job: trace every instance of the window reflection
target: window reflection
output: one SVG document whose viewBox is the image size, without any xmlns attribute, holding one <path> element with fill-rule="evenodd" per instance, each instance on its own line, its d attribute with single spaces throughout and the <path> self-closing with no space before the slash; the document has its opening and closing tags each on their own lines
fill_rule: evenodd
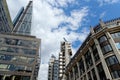
<svg viewBox="0 0 120 80">
<path fill-rule="evenodd" d="M 107 40 L 106 36 L 103 36 L 99 38 L 99 42 L 101 43 Z"/>
<path fill-rule="evenodd" d="M 117 33 L 113 33 L 111 34 L 112 38 L 120 38 L 120 32 L 115 32 Z"/>
<path fill-rule="evenodd" d="M 116 42 L 118 43 L 115 43 L 117 48 L 120 49 L 120 42 Z"/>
<path fill-rule="evenodd" d="M 120 65 L 115 55 L 111 56 L 107 58 L 106 57 L 106 62 L 110 71 L 113 78 L 120 78 Z"/>
<path fill-rule="evenodd" d="M 2 54 L 4 55 L 1 54 L 0 56 L 0 60 L 11 61 L 15 61 L 19 62 L 28 63 L 32 64 L 35 60 L 34 58 L 30 58 L 22 56 L 16 56 L 10 55 L 6 55 Z"/>
<path fill-rule="evenodd" d="M 36 48 L 38 44 L 37 41 L 33 41 L 25 40 L 16 39 L 8 38 L 0 38 L 0 44 L 14 45 L 20 46 L 29 47 Z"/>
<path fill-rule="evenodd" d="M 3 71 L 17 71 L 24 72 L 22 71 L 28 72 L 32 72 L 32 68 L 27 66 L 22 65 L 18 65 L 8 64 L 0 64 L 0 70 Z"/>
<path fill-rule="evenodd" d="M 0 51 L 10 52 L 15 53 L 21 53 L 26 54 L 35 55 L 36 54 L 36 50 L 30 49 L 17 48 L 13 47 L 0 47 Z"/>
<path fill-rule="evenodd" d="M 115 57 L 117 56 L 111 56 L 107 58 L 106 61 L 108 65 L 109 66 L 115 64 L 119 63 L 118 62 L 117 58 Z"/>
<path fill-rule="evenodd" d="M 103 45 L 102 50 L 103 54 L 107 54 L 105 53 L 112 51 L 112 49 L 110 45 L 109 44 L 104 46 Z"/>
</svg>

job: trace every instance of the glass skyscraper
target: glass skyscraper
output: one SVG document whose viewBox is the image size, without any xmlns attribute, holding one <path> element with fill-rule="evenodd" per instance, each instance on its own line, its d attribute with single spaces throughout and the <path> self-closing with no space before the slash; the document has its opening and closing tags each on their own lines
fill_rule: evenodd
<svg viewBox="0 0 120 80">
<path fill-rule="evenodd" d="M 3 32 L 1 33 L 6 32 L 11 32 L 13 27 L 12 23 L 8 9 L 7 5 L 6 0 L 0 0 L 0 33 Z"/>
<path fill-rule="evenodd" d="M 13 22 L 14 26 L 12 33 L 13 32 L 20 34 L 30 34 L 31 28 L 32 12 L 33 5 L 32 1 L 30 1 L 25 10 L 23 7 L 22 7 L 18 13 L 18 14 L 14 20 Z"/>
<path fill-rule="evenodd" d="M 13 21 L 13 24 L 10 17 L 9 12 L 6 6 L 7 6 L 6 1 L 4 0 L 0 0 L 0 9 L 2 12 L 0 10 L 0 33 L 1 31 L 0 36 L 0 80 L 37 80 L 39 68 L 40 62 L 40 58 L 39 54 L 40 50 L 40 39 L 36 38 L 35 36 L 31 36 L 30 34 L 31 30 L 32 10 L 32 6 L 33 2 L 31 0 L 25 9 L 22 7 L 19 11 L 17 15 Z M 1 19 L 2 16 L 2 21 Z"/>
</svg>

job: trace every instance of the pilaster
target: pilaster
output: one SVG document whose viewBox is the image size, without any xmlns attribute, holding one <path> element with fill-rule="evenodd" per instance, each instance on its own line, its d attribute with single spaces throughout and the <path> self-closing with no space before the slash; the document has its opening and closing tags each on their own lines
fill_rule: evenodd
<svg viewBox="0 0 120 80">
<path fill-rule="evenodd" d="M 106 63 L 101 49 L 99 43 L 97 39 L 94 39 L 95 44 L 98 51 L 99 56 L 103 67 L 104 73 L 105 71 L 106 78 L 112 80 L 112 78 L 110 74 L 109 70 Z"/>
<path fill-rule="evenodd" d="M 6 76 L 5 74 L 3 77 L 3 80 L 5 80 Z"/>
<path fill-rule="evenodd" d="M 12 80 L 15 80 L 15 76 L 14 77 L 13 75 Z"/>
<path fill-rule="evenodd" d="M 73 66 L 72 70 L 73 74 L 73 80 L 75 80 L 75 71 Z"/>
<path fill-rule="evenodd" d="M 78 72 L 79 80 L 80 78 L 80 74 L 79 63 L 77 61 Z"/>
<path fill-rule="evenodd" d="M 90 46 L 89 49 L 89 50 L 91 54 L 91 56 L 93 63 L 94 68 L 97 79 L 98 80 L 100 80 L 99 76 L 95 62 L 92 49 L 91 48 Z"/>
<path fill-rule="evenodd" d="M 84 56 L 82 56 L 82 58 L 84 65 L 85 69 L 86 79 L 88 80 L 88 77 L 86 64 Z"/>
<path fill-rule="evenodd" d="M 69 73 L 69 80 L 71 80 L 70 71 Z"/>
</svg>

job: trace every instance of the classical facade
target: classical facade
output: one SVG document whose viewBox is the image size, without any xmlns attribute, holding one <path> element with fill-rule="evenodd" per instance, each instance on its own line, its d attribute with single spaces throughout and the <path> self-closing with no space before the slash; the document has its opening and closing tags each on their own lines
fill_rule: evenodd
<svg viewBox="0 0 120 80">
<path fill-rule="evenodd" d="M 93 28 L 92 26 L 89 34 L 74 56 L 71 60 L 69 64 L 67 66 L 65 72 L 66 80 L 120 80 L 120 18 L 119 18 L 104 22 L 101 19 L 99 24 Z"/>
<path fill-rule="evenodd" d="M 52 55 L 50 61 L 49 62 L 48 75 L 48 80 L 58 80 L 58 68 L 59 64 L 58 66 L 58 61 L 54 55 Z"/>
<path fill-rule="evenodd" d="M 59 55 L 59 80 L 64 80 L 64 76 L 63 76 L 65 73 L 65 67 L 67 66 L 71 59 L 72 53 L 71 47 L 71 43 L 67 42 L 68 41 L 65 41 L 61 42 L 60 48 L 61 47 Z"/>
</svg>

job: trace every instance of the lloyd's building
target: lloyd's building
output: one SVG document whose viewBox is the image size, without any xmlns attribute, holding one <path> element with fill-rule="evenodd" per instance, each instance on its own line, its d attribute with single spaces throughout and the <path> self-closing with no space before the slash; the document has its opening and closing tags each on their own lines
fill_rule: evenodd
<svg viewBox="0 0 120 80">
<path fill-rule="evenodd" d="M 6 2 L 6 0 L 0 0 L 0 80 L 37 80 L 39 68 L 40 62 L 40 58 L 39 54 L 40 50 L 40 39 L 38 39 L 34 36 L 33 36 L 30 35 L 31 29 L 32 11 L 32 7 L 33 3 L 34 2 L 30 1 L 25 9 L 22 7 L 19 11 L 17 15 L 13 21 L 12 23 L 10 16 Z"/>
</svg>

